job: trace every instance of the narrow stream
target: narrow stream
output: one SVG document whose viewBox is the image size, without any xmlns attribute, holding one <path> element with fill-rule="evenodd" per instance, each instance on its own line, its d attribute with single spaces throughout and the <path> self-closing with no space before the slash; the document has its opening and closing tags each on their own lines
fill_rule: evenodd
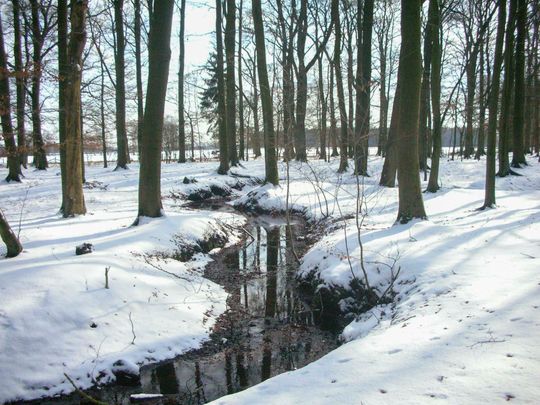
<svg viewBox="0 0 540 405">
<path fill-rule="evenodd" d="M 289 228 L 284 217 L 257 216 L 248 218 L 244 241 L 239 245 L 221 250 L 204 272 L 206 277 L 223 286 L 229 294 L 226 312 L 219 317 L 207 343 L 203 347 L 166 362 L 145 366 L 141 370 L 141 387 L 125 388 L 115 385 L 90 392 L 94 397 L 111 404 L 203 404 L 225 395 L 240 391 L 281 373 L 302 367 L 316 360 L 338 346 L 337 332 L 320 324 L 320 310 L 308 306 L 309 300 L 298 290 L 294 276 L 298 267 L 297 257 L 301 257 L 307 249 L 306 224 L 301 218 L 295 218 Z M 164 394 L 159 398 L 129 397 L 135 393 Z M 65 403 L 79 403 L 68 401 L 61 401 Z"/>
</svg>

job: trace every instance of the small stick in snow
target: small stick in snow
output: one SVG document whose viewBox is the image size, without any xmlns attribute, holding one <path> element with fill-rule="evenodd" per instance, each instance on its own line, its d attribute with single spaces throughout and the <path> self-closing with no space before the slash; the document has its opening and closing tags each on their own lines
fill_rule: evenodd
<svg viewBox="0 0 540 405">
<path fill-rule="evenodd" d="M 109 266 L 105 268 L 105 288 L 108 289 L 109 289 L 109 280 L 108 275 L 110 270 L 110 266 Z"/>
<path fill-rule="evenodd" d="M 129 320 L 131 325 L 131 329 L 133 337 L 131 344 L 133 345 L 135 344 L 136 334 L 135 336 L 134 326 L 132 318 L 132 314 L 130 311 L 129 316 Z"/>
<path fill-rule="evenodd" d="M 108 405 L 107 403 L 99 401 L 93 398 L 81 390 L 77 387 L 72 379 L 65 373 L 63 374 L 74 388 L 76 392 L 88 401 L 93 404 L 100 405 Z"/>
</svg>

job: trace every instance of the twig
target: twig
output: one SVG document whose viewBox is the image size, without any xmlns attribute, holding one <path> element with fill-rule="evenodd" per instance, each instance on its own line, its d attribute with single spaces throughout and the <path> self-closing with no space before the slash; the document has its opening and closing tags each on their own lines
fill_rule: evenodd
<svg viewBox="0 0 540 405">
<path fill-rule="evenodd" d="M 186 277 L 181 276 L 172 272 L 170 272 L 150 262 L 149 256 L 143 255 L 141 255 L 141 256 L 145 262 L 147 264 L 155 269 L 163 272 L 174 277 L 185 281 L 191 282 L 194 281 Z"/>
<path fill-rule="evenodd" d="M 130 311 L 129 316 L 129 320 L 131 325 L 131 329 L 133 337 L 131 344 L 133 345 L 135 344 L 136 334 L 135 336 L 134 326 L 132 318 L 132 314 Z"/>
<path fill-rule="evenodd" d="M 64 375 L 74 388 L 76 392 L 88 401 L 93 404 L 100 405 L 109 405 L 105 402 L 99 401 L 93 398 L 89 395 L 84 392 L 76 386 L 73 380 L 65 373 L 64 374 Z"/>
<path fill-rule="evenodd" d="M 23 213 L 28 195 L 31 186 L 29 186 L 26 191 L 21 208 L 19 219 L 17 237 L 17 239 L 20 239 L 20 234 L 21 230 Z"/>
<path fill-rule="evenodd" d="M 506 342 L 506 340 L 505 339 L 497 340 L 493 338 L 491 338 L 487 340 L 479 341 L 467 347 L 471 348 L 475 347 L 477 345 L 491 343 L 499 343 Z"/>
</svg>

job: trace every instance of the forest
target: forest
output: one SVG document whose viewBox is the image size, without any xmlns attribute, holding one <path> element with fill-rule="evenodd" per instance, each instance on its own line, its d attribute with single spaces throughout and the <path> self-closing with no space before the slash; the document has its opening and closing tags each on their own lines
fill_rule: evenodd
<svg viewBox="0 0 540 405">
<path fill-rule="evenodd" d="M 0 237 L 0 403 L 203 404 L 391 403 L 535 403 L 540 393 L 536 380 L 540 372 L 540 302 L 538 272 L 540 260 L 540 2 L 534 0 L 77 0 L 0 0 Z"/>
</svg>

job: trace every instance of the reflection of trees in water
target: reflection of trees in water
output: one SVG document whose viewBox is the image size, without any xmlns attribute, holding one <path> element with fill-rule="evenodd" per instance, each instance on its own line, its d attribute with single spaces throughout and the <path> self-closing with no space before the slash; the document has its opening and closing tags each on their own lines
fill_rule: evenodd
<svg viewBox="0 0 540 405">
<path fill-rule="evenodd" d="M 233 253 L 221 258 L 218 266 L 226 283 L 225 287 L 230 294 L 228 301 L 230 311 L 220 318 L 220 328 L 217 336 L 227 337 L 226 348 L 216 353 L 202 354 L 191 360 L 185 358 L 157 367 L 153 386 L 162 393 L 177 392 L 182 403 L 203 403 L 247 388 L 282 372 L 298 368 L 314 360 L 335 347 L 332 339 L 313 327 L 313 316 L 305 307 L 294 288 L 294 273 L 297 263 L 291 251 L 297 229 L 288 230 L 285 225 L 266 228 L 256 225 L 249 230 L 253 237 Z M 215 347 L 218 351 L 221 344 L 217 343 Z"/>
<path fill-rule="evenodd" d="M 265 311 L 265 317 L 272 318 L 276 315 L 277 295 L 277 282 L 278 260 L 280 241 L 280 229 L 277 227 L 266 230 L 267 236 L 267 256 L 266 271 L 266 288 Z"/>
<path fill-rule="evenodd" d="M 166 363 L 156 369 L 156 377 L 160 392 L 163 394 L 175 394 L 179 392 L 179 389 L 175 370 L 174 363 Z"/>
</svg>

